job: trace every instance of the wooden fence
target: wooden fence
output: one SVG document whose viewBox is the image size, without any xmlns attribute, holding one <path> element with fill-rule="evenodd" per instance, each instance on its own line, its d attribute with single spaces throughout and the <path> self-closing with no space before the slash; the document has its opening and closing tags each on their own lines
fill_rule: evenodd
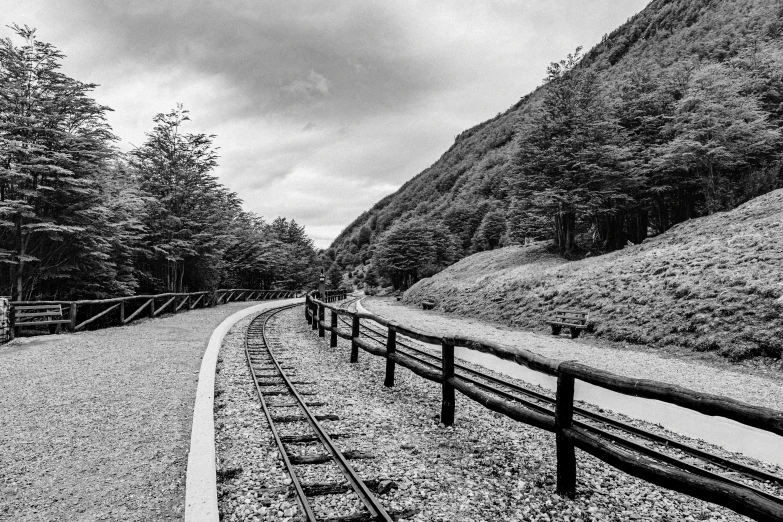
<svg viewBox="0 0 783 522">
<path fill-rule="evenodd" d="M 424 378 L 442 384 L 441 422 L 447 426 L 454 423 L 455 389 L 493 411 L 501 413 L 517 421 L 555 433 L 558 493 L 569 496 L 575 494 L 577 464 L 575 452 L 578 448 L 627 473 L 652 483 L 705 501 L 724 506 L 759 521 L 770 522 L 783 520 L 783 499 L 759 492 L 734 481 L 699 475 L 699 467 L 677 462 L 665 465 L 660 461 L 622 448 L 573 424 L 575 379 L 621 393 L 666 402 L 712 416 L 720 416 L 783 436 L 783 412 L 652 380 L 632 379 L 573 361 L 557 361 L 523 349 L 468 337 L 440 337 L 390 321 L 370 313 L 350 312 L 307 295 L 305 313 L 308 321 L 321 337 L 330 332 L 330 347 L 337 347 L 337 337 L 351 341 L 350 362 L 357 362 L 359 348 L 386 359 L 385 386 L 393 386 L 395 366 L 399 364 Z M 521 405 L 506 401 L 491 393 L 480 389 L 454 373 L 454 346 L 459 346 L 496 356 L 557 378 L 555 412 L 551 414 L 531 410 Z M 434 370 L 395 350 L 398 334 L 426 343 L 441 346 L 442 358 L 441 372 Z M 370 320 L 388 329 L 387 346 L 381 347 L 360 338 L 360 319 Z M 350 332 L 339 330 L 337 315 L 350 317 L 353 325 Z M 324 321 L 325 309 L 331 310 L 330 322 Z"/>
<path fill-rule="evenodd" d="M 98 300 L 60 301 L 15 301 L 10 303 L 9 320 L 9 328 L 10 340 L 15 337 L 17 328 L 28 327 L 36 327 L 35 322 L 16 325 L 15 306 L 34 306 L 61 305 L 63 316 L 71 321 L 66 326 L 72 332 L 82 330 L 89 325 L 105 327 L 114 325 L 123 326 L 141 317 L 153 318 L 164 312 L 176 313 L 182 310 L 191 310 L 198 308 L 212 307 L 229 302 L 299 297 L 303 294 L 294 291 L 283 290 L 222 289 L 214 291 L 206 291 L 187 293 L 168 293 L 153 295 L 140 295 Z M 96 314 L 95 308 L 101 309 Z"/>
</svg>

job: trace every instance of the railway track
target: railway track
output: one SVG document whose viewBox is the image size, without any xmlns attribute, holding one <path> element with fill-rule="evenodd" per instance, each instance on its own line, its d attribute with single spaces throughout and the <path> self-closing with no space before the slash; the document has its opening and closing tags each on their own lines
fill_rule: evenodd
<svg viewBox="0 0 783 522">
<path fill-rule="evenodd" d="M 668 464 L 684 468 L 696 475 L 709 477 L 750 488 L 766 498 L 781 501 L 780 493 L 783 489 L 783 477 L 755 467 L 723 457 L 663 435 L 648 432 L 632 425 L 580 407 L 574 407 L 574 425 L 584 429 L 617 445 Z M 455 362 L 455 371 L 460 377 L 483 390 L 509 401 L 518 403 L 532 410 L 549 415 L 554 415 L 555 399 L 537 391 L 520 386 L 512 382 L 473 369 Z M 441 368 L 441 358 L 404 341 L 397 337 L 397 350 L 410 358 L 439 372 Z M 366 319 L 360 322 L 361 335 L 376 342 L 381 346 L 386 346 L 387 336 L 385 332 L 366 324 Z M 339 320 L 350 329 L 351 324 L 341 315 Z M 764 489 L 760 488 L 761 483 L 765 485 Z"/>
<path fill-rule="evenodd" d="M 294 369 L 284 364 L 278 349 L 283 347 L 269 335 L 268 322 L 275 314 L 293 307 L 289 306 L 263 312 L 252 320 L 248 328 L 245 340 L 245 354 L 261 405 L 289 477 L 299 508 L 298 520 L 334 522 L 361 522 L 390 521 L 411 516 L 416 512 L 387 512 L 375 495 L 375 491 L 382 491 L 389 486 L 389 481 L 372 480 L 364 482 L 357 474 L 348 462 L 355 458 L 370 458 L 373 456 L 358 452 L 341 452 L 334 443 L 334 439 L 347 438 L 352 434 L 329 433 L 321 422 L 340 419 L 335 415 L 315 415 L 310 408 L 327 405 L 317 401 L 314 392 L 298 390 L 297 385 L 305 387 L 315 383 L 293 380 Z M 313 508 L 313 499 L 320 495 L 352 495 L 360 501 L 364 509 L 348 515 L 329 518 L 318 518 Z M 304 465 L 329 465 L 337 468 L 344 481 L 323 483 L 303 483 L 296 467 Z M 281 434 L 281 425 L 296 425 L 298 434 L 292 435 Z M 321 448 L 321 453 L 313 452 Z M 295 449 L 307 451 L 291 451 Z"/>
</svg>

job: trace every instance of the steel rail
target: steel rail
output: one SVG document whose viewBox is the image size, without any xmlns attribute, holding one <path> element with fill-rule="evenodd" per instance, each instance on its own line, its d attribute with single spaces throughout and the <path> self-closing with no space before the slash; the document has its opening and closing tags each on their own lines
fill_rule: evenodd
<svg viewBox="0 0 783 522">
<path fill-rule="evenodd" d="M 727 471 L 737 472 L 762 482 L 767 481 L 783 486 L 783 478 L 761 469 L 737 462 L 705 451 L 690 445 L 665 436 L 647 432 L 630 424 L 603 416 L 575 406 L 573 412 L 590 420 L 608 425 L 636 436 L 683 452 L 693 457 L 706 461 Z M 455 368 L 494 383 L 511 389 L 515 392 L 523 394 L 550 405 L 554 406 L 555 400 L 543 394 L 519 386 L 506 380 L 477 371 L 455 362 Z M 597 434 L 636 451 L 656 456 L 664 455 L 661 460 L 676 459 L 599 428 L 576 420 L 574 423 Z M 531 409 L 544 413 L 553 414 L 553 410 L 508 393 L 461 374 L 460 378 L 511 401 L 518 402 Z M 677 460 L 678 465 L 697 469 L 709 474 L 715 478 L 744 486 L 755 490 L 760 494 L 776 500 L 780 498 L 748 485 L 740 483 L 732 479 Z M 374 334 L 366 336 L 381 344 L 385 344 L 386 334 L 362 323 L 361 328 Z M 398 340 L 397 345 L 439 362 L 440 357 L 428 353 L 420 349 Z M 440 366 L 409 353 L 406 353 L 410 357 L 433 368 L 440 369 Z"/>
<path fill-rule="evenodd" d="M 284 383 L 298 403 L 306 419 L 321 443 L 329 453 L 335 463 L 341 470 L 355 492 L 369 512 L 371 517 L 378 521 L 389 522 L 393 520 L 367 486 L 350 465 L 318 421 L 281 367 L 268 344 L 266 336 L 266 321 L 273 315 L 298 304 L 277 309 L 264 318 L 264 322 L 261 328 L 261 336 L 264 346 Z M 275 439 L 295 488 L 301 504 L 309 522 L 316 522 L 315 516 L 298 480 L 293 466 L 287 456 L 286 448 L 273 428 Z M 270 425 L 274 425 L 271 415 L 265 405 L 255 372 L 252 367 L 248 346 L 250 332 L 257 320 L 265 314 L 261 314 L 251 322 L 247 331 L 245 344 L 248 363 L 251 368 L 257 391 L 264 407 L 265 414 Z"/>
<path fill-rule="evenodd" d="M 318 522 L 315 514 L 306 499 L 300 482 L 288 457 L 287 452 L 278 432 L 259 385 L 259 379 L 254 368 L 249 351 L 249 347 L 250 327 L 260 318 L 264 317 L 264 324 L 273 314 L 291 307 L 286 307 L 262 313 L 254 319 L 248 327 L 245 337 L 245 353 L 248 364 L 256 391 L 262 406 L 263 411 L 284 464 L 297 494 L 297 501 L 305 515 L 308 522 Z M 271 352 L 266 345 L 266 341 L 264 337 L 263 341 L 271 357 Z M 278 371 L 282 371 L 278 364 Z"/>
</svg>

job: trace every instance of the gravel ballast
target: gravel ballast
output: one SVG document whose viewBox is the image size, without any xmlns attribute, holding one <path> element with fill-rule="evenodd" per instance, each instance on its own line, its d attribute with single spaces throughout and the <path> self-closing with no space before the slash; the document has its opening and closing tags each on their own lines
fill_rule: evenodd
<svg viewBox="0 0 783 522">
<path fill-rule="evenodd" d="M 224 318 L 255 303 L 232 303 L 215 308 L 201 309 L 155 319 L 145 319 L 127 326 L 81 333 L 22 338 L 0 348 L 0 520 L 29 521 L 77 521 L 110 520 L 124 521 L 179 520 L 183 519 L 185 477 L 192 413 L 200 361 L 211 332 Z"/>
<path fill-rule="evenodd" d="M 337 414 L 341 420 L 325 422 L 330 432 L 350 433 L 354 436 L 336 441 L 342 451 L 357 450 L 375 454 L 375 458 L 350 461 L 364 479 L 387 479 L 398 486 L 378 496 L 388 510 L 418 509 L 410 521 L 591 521 L 606 520 L 681 521 L 690 520 L 735 521 L 747 519 L 728 510 L 637 480 L 579 451 L 578 494 L 572 501 L 555 494 L 555 435 L 516 422 L 492 412 L 458 394 L 455 426 L 444 428 L 439 423 L 440 387 L 398 366 L 395 388 L 383 387 L 385 360 L 360 351 L 358 364 L 349 364 L 349 344 L 340 338 L 337 349 L 328 347 L 328 339 L 319 339 L 303 319 L 301 307 L 279 314 L 272 320 L 278 341 L 272 347 L 299 380 L 315 382 L 299 389 L 316 393 L 310 400 L 328 403 L 313 412 Z M 220 503 L 224 520 L 300 520 L 288 480 L 257 399 L 242 351 L 244 327 L 239 323 L 224 341 L 217 386 L 216 416 Z M 348 514 L 353 508 L 348 500 L 335 496 L 316 501 L 317 512 L 325 517 Z M 309 466 L 302 473 L 305 482 L 335 478 L 327 466 Z M 292 427 L 284 433 L 297 431 Z"/>
</svg>

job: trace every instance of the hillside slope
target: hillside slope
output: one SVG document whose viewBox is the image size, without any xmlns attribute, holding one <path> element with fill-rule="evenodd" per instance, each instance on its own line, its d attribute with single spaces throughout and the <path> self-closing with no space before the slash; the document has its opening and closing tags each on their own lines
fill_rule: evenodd
<svg viewBox="0 0 783 522">
<path fill-rule="evenodd" d="M 677 346 L 697 351 L 714 351 L 735 361 L 763 355 L 780 359 L 783 352 L 783 190 L 777 190 L 748 202 L 734 210 L 682 223 L 664 234 L 618 252 L 571 262 L 547 252 L 543 244 L 509 247 L 468 257 L 429 279 L 422 280 L 405 293 L 405 301 L 417 303 L 426 297 L 436 297 L 442 310 L 524 327 L 543 328 L 542 320 L 551 309 L 565 307 L 589 310 L 596 323 L 596 335 L 612 340 L 660 346 Z"/>
<path fill-rule="evenodd" d="M 412 217 L 441 222 L 461 241 L 463 249 L 458 258 L 471 251 L 471 240 L 486 213 L 495 210 L 507 212 L 514 200 L 509 188 L 510 177 L 514 175 L 514 159 L 519 152 L 518 125 L 521 117 L 535 109 L 548 86 L 543 86 L 520 100 L 507 111 L 460 134 L 439 160 L 406 183 L 395 193 L 383 199 L 361 215 L 340 234 L 331 247 L 339 264 L 346 267 L 369 261 L 376 239 L 394 223 Z M 652 0 L 645 9 L 609 35 L 586 54 L 579 67 L 595 70 L 605 82 L 612 82 L 635 71 L 659 71 L 675 64 L 696 64 L 710 62 L 748 61 L 769 63 L 769 71 L 778 70 L 783 61 L 783 8 L 777 0 Z M 783 75 L 771 73 L 754 87 L 761 95 L 764 109 L 777 126 L 783 123 Z M 757 191 L 740 198 L 740 202 L 763 192 Z"/>
</svg>

